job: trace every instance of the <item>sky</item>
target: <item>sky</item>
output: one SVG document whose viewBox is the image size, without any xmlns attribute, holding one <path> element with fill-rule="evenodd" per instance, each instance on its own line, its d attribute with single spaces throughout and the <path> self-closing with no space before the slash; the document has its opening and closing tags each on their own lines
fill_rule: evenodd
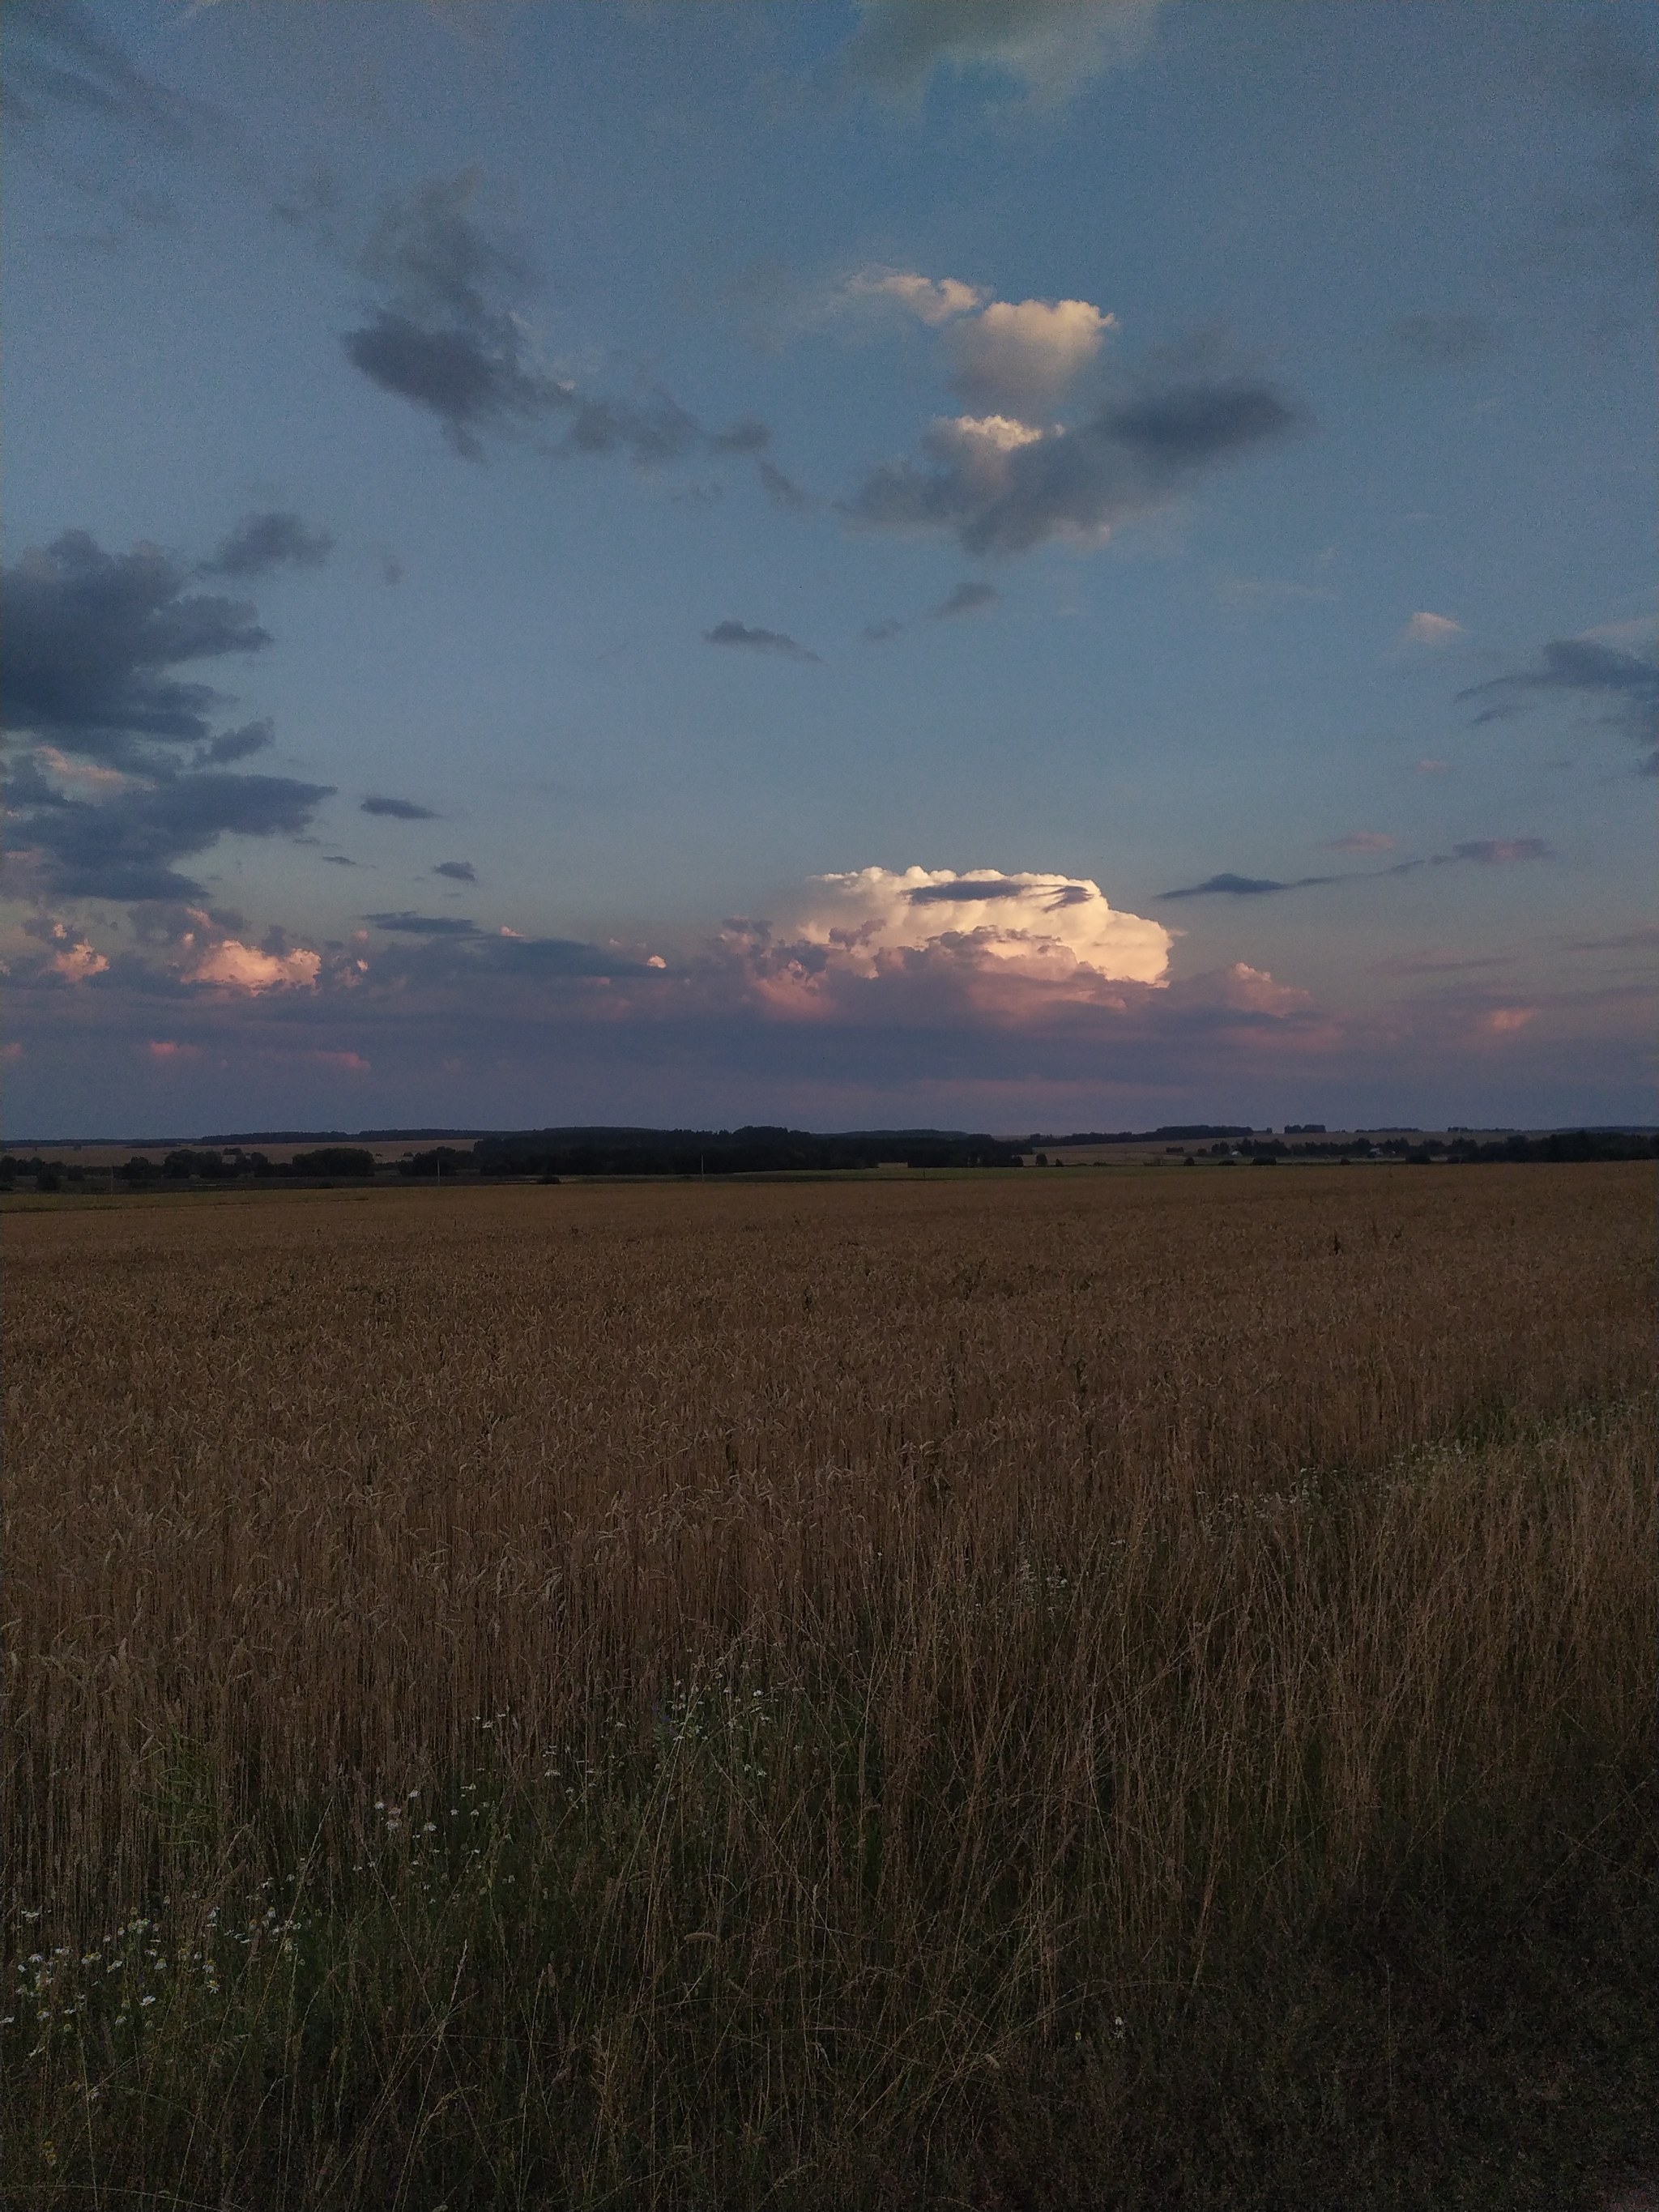
<svg viewBox="0 0 1659 2212">
<path fill-rule="evenodd" d="M 1654 138 L 1659 15 L 1630 0 L 3 0 L 4 141 L 4 1129 L 9 1139 L 263 1129 L 644 1124 L 1104 1130 L 1187 1122 L 1543 1126 L 1652 1120 L 1656 707 Z"/>
</svg>

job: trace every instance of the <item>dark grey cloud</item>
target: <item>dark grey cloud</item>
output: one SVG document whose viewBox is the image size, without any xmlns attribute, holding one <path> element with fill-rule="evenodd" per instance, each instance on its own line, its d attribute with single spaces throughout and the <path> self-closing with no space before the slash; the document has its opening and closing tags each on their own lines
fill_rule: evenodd
<svg viewBox="0 0 1659 2212">
<path fill-rule="evenodd" d="M 274 721 L 268 716 L 249 723 L 238 729 L 224 732 L 207 745 L 204 759 L 214 765 L 228 765 L 271 746 L 275 742 Z"/>
<path fill-rule="evenodd" d="M 884 642 L 901 634 L 905 627 L 902 623 L 894 618 L 889 618 L 865 627 L 860 633 L 862 641 L 870 644 Z"/>
<path fill-rule="evenodd" d="M 1034 886 L 1018 878 L 972 877 L 917 887 L 903 893 L 905 902 L 914 905 L 972 903 L 1010 898 L 1031 899 Z M 1088 902 L 1094 894 L 1081 882 L 1057 885 L 1038 901 L 1045 910 L 1052 912 L 1070 905 Z"/>
<path fill-rule="evenodd" d="M 727 620 L 719 623 L 703 635 L 706 642 L 714 646 L 734 647 L 781 655 L 797 661 L 822 665 L 822 657 L 786 634 Z"/>
<path fill-rule="evenodd" d="M 946 599 L 929 611 L 929 619 L 945 620 L 986 609 L 999 601 L 1000 595 L 994 586 L 982 581 L 968 580 L 958 584 Z"/>
<path fill-rule="evenodd" d="M 1323 875 L 1289 880 L 1256 878 L 1224 872 L 1194 885 L 1178 888 L 1157 896 L 1166 900 L 1217 895 L 1236 896 L 1265 896 L 1346 880 L 1340 876 Z"/>
<path fill-rule="evenodd" d="M 95 896 L 131 902 L 201 900 L 203 885 L 177 871 L 174 863 L 205 851 L 225 835 L 261 837 L 302 833 L 334 788 L 276 777 L 228 775 L 209 771 L 161 775 L 151 785 L 130 784 L 112 797 L 92 801 L 69 796 L 49 782 L 31 756 L 13 773 L 6 850 L 24 858 L 41 894 L 61 896 Z"/>
<path fill-rule="evenodd" d="M 1007 448 L 964 422 L 936 422 L 921 441 L 927 466 L 902 459 L 875 469 L 843 511 L 855 528 L 948 531 L 970 554 L 1019 554 L 1060 533 L 1097 537 L 1114 526 L 1156 511 L 1205 471 L 1285 438 L 1304 422 L 1296 406 L 1265 382 L 1235 380 L 1170 384 L 1115 399 L 1075 428 L 1054 430 Z"/>
<path fill-rule="evenodd" d="M 514 302 L 536 288 L 535 273 L 521 252 L 491 236 L 471 212 L 480 181 L 472 169 L 453 179 L 432 180 L 385 208 L 356 264 L 374 295 L 368 319 L 341 340 L 348 359 L 373 384 L 435 416 L 455 453 L 481 462 L 485 434 L 528 438 L 546 451 L 568 456 L 622 453 L 646 471 L 676 461 L 705 444 L 729 452 L 754 452 L 760 425 L 740 424 L 712 441 L 670 392 L 652 386 L 632 398 L 590 394 L 538 364 L 527 326 Z M 310 210 L 278 211 L 305 224 Z"/>
<path fill-rule="evenodd" d="M 1508 674 L 1458 692 L 1458 702 L 1479 705 L 1473 721 L 1475 726 L 1515 716 L 1551 694 L 1561 694 L 1586 705 L 1599 705 L 1603 710 L 1597 719 L 1638 743 L 1650 744 L 1659 734 L 1659 664 L 1592 637 L 1553 640 L 1544 646 L 1539 666 Z"/>
<path fill-rule="evenodd" d="M 327 864 L 355 868 L 362 865 L 348 855 L 331 854 L 321 856 Z"/>
<path fill-rule="evenodd" d="M 194 662 L 260 651 L 271 641 L 250 601 L 186 592 L 184 567 L 155 546 L 141 544 L 125 555 L 106 554 L 87 532 L 70 529 L 47 548 L 30 550 L 3 573 L 6 620 L 0 641 L 0 715 L 6 726 L 54 739 L 94 758 L 130 759 L 140 740 L 168 744 L 210 743 L 209 714 L 224 696 L 206 684 L 183 679 L 174 672 Z"/>
<path fill-rule="evenodd" d="M 434 811 L 408 800 L 381 795 L 370 795 L 362 799 L 359 810 L 368 814 L 404 821 L 434 820 L 441 818 Z"/>
<path fill-rule="evenodd" d="M 483 933 L 471 918 L 426 916 L 404 910 L 397 913 L 374 913 L 365 915 L 362 919 L 389 933 L 432 937 L 477 937 Z"/>
<path fill-rule="evenodd" d="M 1395 322 L 1390 335 L 1395 348 L 1419 365 L 1437 368 L 1460 366 L 1494 351 L 1500 342 L 1487 319 L 1474 313 L 1423 313 L 1409 315 Z"/>
<path fill-rule="evenodd" d="M 435 865 L 432 873 L 459 883 L 473 884 L 477 882 L 476 870 L 471 863 L 460 860 L 447 860 Z"/>
<path fill-rule="evenodd" d="M 324 566 L 334 547 L 334 538 L 326 532 L 309 531 L 298 516 L 290 513 L 271 512 L 246 515 L 226 537 L 212 557 L 200 566 L 200 574 L 245 578 L 258 575 L 285 564 L 310 568 Z"/>
</svg>

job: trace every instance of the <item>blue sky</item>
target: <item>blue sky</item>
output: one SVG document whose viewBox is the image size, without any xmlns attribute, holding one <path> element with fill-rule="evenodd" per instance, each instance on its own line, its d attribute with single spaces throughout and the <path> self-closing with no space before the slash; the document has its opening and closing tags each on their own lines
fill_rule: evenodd
<svg viewBox="0 0 1659 2212">
<path fill-rule="evenodd" d="M 315 0 L 6 2 L 7 1132 L 65 1135 L 239 1127 L 786 1121 L 802 1126 L 1128 1127 L 1178 1120 L 1540 1123 L 1651 1117 L 1655 16 L 1635 1 L 1407 8 L 1382 0 Z"/>
</svg>

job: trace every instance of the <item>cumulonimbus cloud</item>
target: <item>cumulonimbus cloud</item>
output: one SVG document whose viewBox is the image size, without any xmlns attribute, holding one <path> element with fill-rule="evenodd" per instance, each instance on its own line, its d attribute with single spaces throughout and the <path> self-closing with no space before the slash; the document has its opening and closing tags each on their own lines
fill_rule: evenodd
<svg viewBox="0 0 1659 2212">
<path fill-rule="evenodd" d="M 1113 908 L 1092 879 L 982 868 L 963 872 L 914 866 L 901 872 L 876 866 L 813 878 L 776 925 L 781 940 L 820 951 L 826 964 L 867 977 L 937 947 L 1032 980 L 1064 978 L 1082 970 L 1100 980 L 1158 985 L 1164 980 L 1171 936 L 1160 924 Z"/>
</svg>

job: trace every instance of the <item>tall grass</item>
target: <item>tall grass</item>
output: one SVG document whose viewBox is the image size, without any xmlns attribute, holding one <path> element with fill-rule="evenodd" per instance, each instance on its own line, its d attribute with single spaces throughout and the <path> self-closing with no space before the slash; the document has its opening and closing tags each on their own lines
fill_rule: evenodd
<svg viewBox="0 0 1659 2212">
<path fill-rule="evenodd" d="M 343 2205 L 1334 2202 L 1454 2201 L 1430 2136 L 1486 2126 L 1471 2032 L 1437 2011 L 1449 1966 L 1486 1992 L 1486 2065 L 1509 2033 L 1528 2081 L 1554 2061 L 1506 2020 L 1523 1988 L 1492 1948 L 1530 1944 L 1548 1988 L 1638 1911 L 1654 1680 L 1651 1178 L 1642 1168 L 1109 1176 L 927 1184 L 318 1194 L 71 1206 L 9 1219 L 9 1969 L 15 2187 L 43 2202 Z M 1542 2157 L 1540 2186 L 1632 2156 L 1640 2126 L 1620 2116 Z M 1623 2083 L 1638 1984 L 1614 1957 L 1583 1973 Z M 1567 2081 L 1601 2080 L 1579 2029 L 1561 2030 Z"/>
</svg>

